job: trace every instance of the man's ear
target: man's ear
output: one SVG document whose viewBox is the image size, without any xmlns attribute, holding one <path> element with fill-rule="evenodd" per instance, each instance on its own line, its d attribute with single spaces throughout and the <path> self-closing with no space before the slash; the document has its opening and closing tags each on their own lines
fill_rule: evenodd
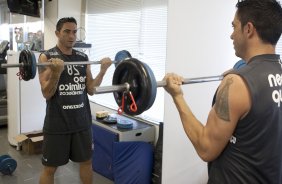
<svg viewBox="0 0 282 184">
<path fill-rule="evenodd" d="M 253 23 L 249 22 L 245 25 L 245 27 L 246 31 L 249 36 L 252 36 L 256 31 L 255 27 L 254 27 Z"/>
<path fill-rule="evenodd" d="M 56 30 L 55 33 L 55 34 L 58 38 L 59 33 L 60 32 Z"/>
</svg>

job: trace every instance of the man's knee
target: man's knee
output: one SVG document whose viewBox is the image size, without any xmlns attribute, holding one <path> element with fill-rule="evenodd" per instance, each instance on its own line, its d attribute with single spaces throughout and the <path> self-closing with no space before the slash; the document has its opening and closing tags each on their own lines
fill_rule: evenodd
<svg viewBox="0 0 282 184">
<path fill-rule="evenodd" d="M 50 176 L 55 174 L 55 173 L 57 169 L 57 167 L 44 166 L 44 170 L 43 171 L 45 174 Z"/>
</svg>

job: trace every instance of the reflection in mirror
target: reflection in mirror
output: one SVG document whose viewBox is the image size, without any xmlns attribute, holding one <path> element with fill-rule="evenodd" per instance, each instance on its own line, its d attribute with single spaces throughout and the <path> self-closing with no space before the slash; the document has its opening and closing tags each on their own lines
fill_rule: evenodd
<svg viewBox="0 0 282 184">
<path fill-rule="evenodd" d="M 9 7 L 7 2 L 12 2 L 11 0 L 0 0 L 0 41 L 9 40 L 10 44 L 10 50 L 19 51 L 24 50 L 22 49 L 27 49 L 35 51 L 40 51 L 44 50 L 44 43 L 43 45 L 44 39 L 44 4 L 41 0 L 37 0 L 27 1 L 34 3 L 31 4 L 34 8 L 33 14 L 29 14 L 29 17 L 24 11 L 20 12 L 14 11 L 17 10 L 24 9 L 23 3 L 18 5 L 22 7 L 13 7 L 18 3 L 13 3 Z M 10 9 L 12 5 L 12 10 Z M 15 2 L 19 0 L 17 0 L 13 2 Z"/>
</svg>

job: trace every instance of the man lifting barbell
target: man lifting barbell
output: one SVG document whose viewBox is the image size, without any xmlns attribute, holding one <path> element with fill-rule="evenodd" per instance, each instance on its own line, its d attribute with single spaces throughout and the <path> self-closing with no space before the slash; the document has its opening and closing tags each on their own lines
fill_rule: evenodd
<svg viewBox="0 0 282 184">
<path fill-rule="evenodd" d="M 39 67 L 39 77 L 42 93 L 45 98 L 47 103 L 43 131 L 44 136 L 43 145 L 43 152 L 42 161 L 44 168 L 40 178 L 40 184 L 47 184 L 54 183 L 54 177 L 57 167 L 67 163 L 69 159 L 80 164 L 80 177 L 83 184 L 92 184 L 92 164 L 91 160 L 92 154 L 92 137 L 91 128 L 92 120 L 89 101 L 87 94 L 93 95 L 94 86 L 99 86 L 108 68 L 111 66 L 112 62 L 109 58 L 103 58 L 101 61 L 100 71 L 94 80 L 90 69 L 90 65 L 86 64 L 64 65 L 64 61 L 70 62 L 79 61 L 79 62 L 88 61 L 87 55 L 83 53 L 73 49 L 76 39 L 77 24 L 75 19 L 71 17 L 67 17 L 59 20 L 56 26 L 56 35 L 58 39 L 57 45 L 53 48 L 42 54 L 39 59 L 40 63 L 53 63 L 43 67 Z"/>
<path fill-rule="evenodd" d="M 245 60 L 248 65 L 238 71 L 233 71 L 225 76 L 219 87 L 215 104 L 209 115 L 206 126 L 202 125 L 194 116 L 185 101 L 179 85 L 197 82 L 204 82 L 209 79 L 213 81 L 212 77 L 185 80 L 176 74 L 168 74 L 163 81 L 156 82 L 153 73 L 147 65 L 133 58 L 123 62 L 117 66 L 113 80 L 113 87 L 108 91 L 113 91 L 118 104 L 120 105 L 122 97 L 121 92 L 125 90 L 133 93 L 138 109 L 133 115 L 141 113 L 150 108 L 154 101 L 157 87 L 164 87 L 171 94 L 179 112 L 185 132 L 192 142 L 200 157 L 204 160 L 209 162 L 209 183 L 278 183 L 282 180 L 280 172 L 282 168 L 282 148 L 280 144 L 280 138 L 282 134 L 282 126 L 280 122 L 282 114 L 281 79 L 282 74 L 280 57 L 275 54 L 275 46 L 281 35 L 282 20 L 281 5 L 274 0 L 244 0 L 237 3 L 237 10 L 233 22 L 234 31 L 230 38 L 234 40 L 234 47 L 237 56 Z M 125 106 L 131 106 L 130 98 Z M 75 81 L 86 80 L 83 78 L 76 78 Z M 217 80 L 221 80 L 223 76 L 216 76 Z M 65 90 L 69 86 L 60 86 Z M 99 93 L 99 88 L 95 88 L 95 92 Z M 62 109 L 70 109 L 70 106 L 66 106 Z M 54 64 L 59 63 L 62 61 L 54 61 Z M 128 107 L 128 114 L 132 113 Z M 52 107 L 47 104 L 47 109 Z M 78 103 L 77 108 L 82 107 Z M 47 120 L 52 116 L 46 116 Z"/>
<path fill-rule="evenodd" d="M 231 38 L 233 42 L 236 55 L 246 61 L 248 64 L 241 69 L 236 71 L 235 70 L 225 76 L 219 87 L 214 106 L 210 112 L 205 126 L 198 121 L 185 101 L 183 92 L 180 86 L 183 81 L 182 77 L 173 73 L 165 75 L 166 84 L 165 88 L 172 98 L 178 110 L 186 135 L 191 141 L 200 157 L 205 161 L 209 162 L 208 167 L 209 178 L 208 183 L 224 184 L 243 183 L 281 183 L 282 179 L 282 148 L 281 144 L 282 130 L 282 106 L 280 105 L 282 101 L 281 93 L 282 89 L 282 65 L 280 56 L 275 54 L 275 47 L 281 35 L 282 23 L 282 12 L 281 5 L 275 0 L 245 0 L 237 2 L 237 10 L 232 24 L 234 28 Z"/>
</svg>

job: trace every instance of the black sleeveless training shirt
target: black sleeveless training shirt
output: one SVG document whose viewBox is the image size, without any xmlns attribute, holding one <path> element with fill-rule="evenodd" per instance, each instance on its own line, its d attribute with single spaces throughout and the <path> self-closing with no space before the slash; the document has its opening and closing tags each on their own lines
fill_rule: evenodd
<svg viewBox="0 0 282 184">
<path fill-rule="evenodd" d="M 237 126 L 225 149 L 217 159 L 209 163 L 208 171 L 209 175 L 209 184 L 282 184 L 282 65 L 278 55 L 268 55 L 254 56 L 247 65 L 239 70 L 231 72 L 242 77 L 248 87 L 252 101 L 251 108 L 247 116 L 238 122 Z"/>
<path fill-rule="evenodd" d="M 43 130 L 44 132 L 54 134 L 60 134 L 76 132 L 87 129 L 91 126 L 91 113 L 90 108 L 89 101 L 86 89 L 86 71 L 87 65 L 66 65 L 64 70 L 61 75 L 59 80 L 57 89 L 54 95 L 48 100 L 46 100 L 46 113 Z M 66 62 L 79 61 L 88 61 L 87 55 L 83 53 L 73 49 L 72 55 L 65 55 L 60 51 L 58 47 L 54 47 L 44 53 L 48 59 L 53 58 L 60 58 Z"/>
</svg>

